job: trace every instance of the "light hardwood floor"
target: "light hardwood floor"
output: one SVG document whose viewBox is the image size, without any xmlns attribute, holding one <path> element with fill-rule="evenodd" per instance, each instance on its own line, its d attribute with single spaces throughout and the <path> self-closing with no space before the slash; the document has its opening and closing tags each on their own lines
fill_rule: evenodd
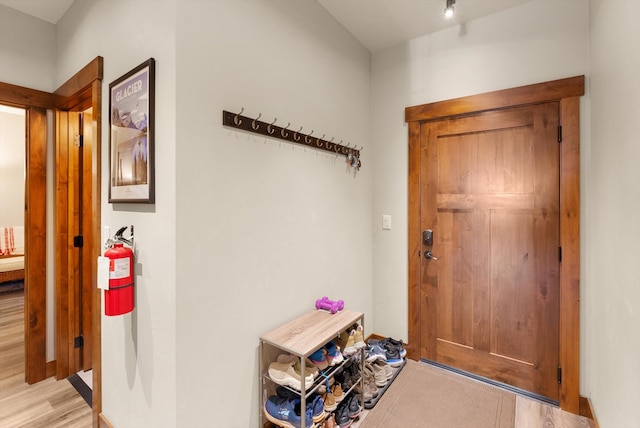
<svg viewBox="0 0 640 428">
<path fill-rule="evenodd" d="M 47 427 L 84 428 L 92 426 L 92 414 L 91 409 L 84 400 L 66 379 L 57 381 L 52 377 L 33 385 L 26 384 L 24 370 L 24 317 L 23 313 L 24 297 L 23 290 L 0 294 L 0 428 L 28 428 Z"/>
<path fill-rule="evenodd" d="M 593 420 L 567 412 L 555 407 L 527 398 L 520 396 L 516 396 L 515 428 L 537 428 L 541 427 L 550 428 L 595 428 L 595 424 Z"/>
</svg>

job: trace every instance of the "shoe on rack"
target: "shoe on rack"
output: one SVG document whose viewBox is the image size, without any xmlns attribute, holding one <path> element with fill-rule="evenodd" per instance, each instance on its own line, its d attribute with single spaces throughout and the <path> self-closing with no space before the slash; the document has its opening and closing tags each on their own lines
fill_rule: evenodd
<svg viewBox="0 0 640 428">
<path fill-rule="evenodd" d="M 300 358 L 291 354 L 280 354 L 277 359 L 277 363 L 289 364 L 293 364 L 294 370 L 299 373 L 301 373 L 300 364 Z M 318 371 L 316 367 L 309 363 L 305 364 L 305 375 L 306 379 L 315 379 L 318 375 Z"/>
<path fill-rule="evenodd" d="M 293 365 L 274 362 L 269 365 L 268 373 L 270 378 L 277 384 L 291 387 L 299 391 L 301 390 L 301 377 L 300 373 L 295 371 Z M 313 382 L 313 377 L 305 377 L 305 390 L 312 386 Z"/>
<path fill-rule="evenodd" d="M 358 394 L 362 394 L 363 400 L 365 402 L 371 402 L 376 395 L 377 397 L 377 387 L 374 386 L 375 390 L 375 395 L 373 394 L 373 390 L 371 386 L 368 382 L 365 382 L 364 387 L 364 392 L 361 388 L 361 385 L 359 384 L 355 386 L 354 391 Z"/>
<path fill-rule="evenodd" d="M 366 351 L 366 362 L 382 361 L 386 362 L 386 350 L 382 348 L 379 344 L 368 344 Z"/>
<path fill-rule="evenodd" d="M 300 399 L 288 400 L 274 395 L 269 397 L 265 403 L 263 411 L 267 419 L 274 424 L 286 428 L 300 428 L 302 424 L 302 417 L 300 413 Z M 310 427 L 313 422 L 312 413 L 310 410 L 306 410 L 304 415 L 305 419 L 305 426 Z"/>
<path fill-rule="evenodd" d="M 326 415 L 324 408 L 324 403 L 321 396 L 317 394 L 312 394 L 309 398 L 307 402 L 307 411 L 311 410 L 313 422 L 317 423 L 322 421 Z"/>
<path fill-rule="evenodd" d="M 331 341 L 325 345 L 326 355 L 327 360 L 328 360 L 330 365 L 333 366 L 342 363 L 344 359 L 339 347 L 332 341 Z"/>
<path fill-rule="evenodd" d="M 377 366 L 381 367 L 384 371 L 387 381 L 391 379 L 393 376 L 393 370 L 390 365 L 385 362 L 380 361 L 376 361 L 372 364 L 375 366 L 377 365 Z"/>
<path fill-rule="evenodd" d="M 337 427 L 334 416 L 332 413 L 324 422 L 324 423 L 322 426 L 322 428 L 337 428 Z"/>
<path fill-rule="evenodd" d="M 333 395 L 336 402 L 336 403 L 340 403 L 344 397 L 345 396 L 342 388 L 340 384 L 336 383 L 331 387 L 331 391 Z"/>
<path fill-rule="evenodd" d="M 374 373 L 374 377 L 376 386 L 380 387 L 384 387 L 388 382 L 387 373 L 383 367 L 377 364 L 373 363 L 366 363 L 366 366 Z"/>
<path fill-rule="evenodd" d="M 336 382 L 340 384 L 343 391 L 348 391 L 353 385 L 353 381 L 352 383 L 351 375 L 346 371 L 344 371 L 334 376 Z"/>
<path fill-rule="evenodd" d="M 399 340 L 394 339 L 390 337 L 387 337 L 381 341 L 383 347 L 389 347 L 389 346 L 393 347 L 397 349 L 401 359 L 406 357 L 406 350 L 404 349 L 403 342 Z"/>
<path fill-rule="evenodd" d="M 283 386 L 278 386 L 276 390 L 276 394 L 278 397 L 286 399 L 290 401 L 295 400 L 296 398 L 300 399 L 300 394 L 299 392 L 295 392 L 292 390 Z"/>
<path fill-rule="evenodd" d="M 354 419 L 358 417 L 361 414 L 362 408 L 359 401 L 358 396 L 354 395 L 348 400 L 348 401 L 346 406 L 348 410 L 348 414 L 349 418 Z"/>
<path fill-rule="evenodd" d="M 386 373 L 383 368 L 371 363 L 365 363 L 365 369 L 364 367 L 365 376 L 374 379 L 374 382 L 377 387 L 383 387 L 387 384 L 387 380 Z"/>
<path fill-rule="evenodd" d="M 347 428 L 352 425 L 353 421 L 349 416 L 348 410 L 348 406 L 342 404 L 335 413 L 335 422 L 339 428 Z"/>
<path fill-rule="evenodd" d="M 315 365 L 318 370 L 325 370 L 329 366 L 329 362 L 327 361 L 326 354 L 326 349 L 322 348 L 316 351 L 307 358 Z"/>
<path fill-rule="evenodd" d="M 399 367 L 403 364 L 404 360 L 400 357 L 398 351 L 394 349 L 390 349 L 392 350 L 387 350 L 387 360 L 386 362 L 392 367 Z"/>
<path fill-rule="evenodd" d="M 328 412 L 334 411 L 337 407 L 337 404 L 333 395 L 332 392 L 329 391 L 322 395 L 322 399 L 324 404 L 324 410 Z"/>
<path fill-rule="evenodd" d="M 364 341 L 363 329 L 362 325 L 358 325 L 356 329 L 355 328 L 354 341 L 354 345 L 357 350 L 364 348 L 366 345 Z"/>
<path fill-rule="evenodd" d="M 397 367 L 401 366 L 404 361 L 400 353 L 404 351 L 406 356 L 406 351 L 402 348 L 389 341 L 390 337 L 379 341 L 371 339 L 369 342 L 370 345 L 378 345 L 385 350 L 386 355 L 387 363 L 393 367 Z"/>
<path fill-rule="evenodd" d="M 354 354 L 357 352 L 357 348 L 355 346 L 355 330 L 350 330 L 349 333 L 345 332 L 341 335 L 342 343 L 342 352 L 344 356 L 349 356 Z"/>
<path fill-rule="evenodd" d="M 364 384 L 364 389 L 365 395 L 369 396 L 370 395 L 372 399 L 378 396 L 378 388 L 375 382 L 375 376 L 373 370 L 365 364 L 365 367 L 362 376 L 362 381 Z M 357 388 L 360 389 L 360 381 L 358 381 Z M 370 401 L 365 398 L 364 402 L 365 401 Z"/>
</svg>

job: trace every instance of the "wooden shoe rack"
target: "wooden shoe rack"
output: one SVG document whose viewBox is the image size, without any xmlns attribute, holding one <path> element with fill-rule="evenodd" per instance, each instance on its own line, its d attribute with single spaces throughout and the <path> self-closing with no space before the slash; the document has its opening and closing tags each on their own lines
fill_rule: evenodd
<svg viewBox="0 0 640 428">
<path fill-rule="evenodd" d="M 311 366 L 306 360 L 311 354 L 339 336 L 343 332 L 349 329 L 355 324 L 361 324 L 364 330 L 364 317 L 363 313 L 345 309 L 335 314 L 321 310 L 309 312 L 287 323 L 264 335 L 260 338 L 259 361 L 259 372 L 261 389 L 259 406 L 262 427 L 266 426 L 267 421 L 264 415 L 264 405 L 269 396 L 274 395 L 278 385 L 273 382 L 267 373 L 270 363 L 277 361 L 278 355 L 285 353 L 291 354 L 300 359 L 300 367 Z M 308 397 L 318 389 L 325 381 L 322 376 L 318 376 L 310 387 L 305 384 L 305 376 L 301 376 L 301 391 L 295 391 L 300 393 L 301 409 L 305 409 Z M 342 370 L 340 366 L 325 372 L 329 379 Z M 362 373 L 364 366 L 364 349 L 360 349 L 360 372 Z M 364 381 L 361 375 L 359 382 L 362 391 L 364 389 Z M 302 410 L 302 428 L 305 428 L 305 414 Z M 365 408 L 362 396 L 359 396 L 361 407 Z M 350 389 L 344 394 L 355 394 L 354 390 Z"/>
</svg>

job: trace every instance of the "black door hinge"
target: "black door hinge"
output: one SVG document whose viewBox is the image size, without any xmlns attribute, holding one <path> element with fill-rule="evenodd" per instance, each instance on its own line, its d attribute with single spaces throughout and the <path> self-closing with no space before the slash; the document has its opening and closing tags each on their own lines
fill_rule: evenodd
<svg viewBox="0 0 640 428">
<path fill-rule="evenodd" d="M 84 343 L 83 336 L 79 336 L 74 338 L 74 348 L 79 348 L 83 347 Z"/>
<path fill-rule="evenodd" d="M 558 127 L 558 143 L 561 143 L 562 141 L 562 127 L 560 124 Z"/>
<path fill-rule="evenodd" d="M 558 248 L 558 253 L 559 261 L 561 264 L 562 260 L 562 248 L 560 245 Z"/>
<path fill-rule="evenodd" d="M 76 248 L 82 248 L 83 246 L 83 236 L 79 235 L 81 236 L 74 236 L 73 241 L 73 246 Z"/>
<path fill-rule="evenodd" d="M 557 374 L 558 384 L 561 384 L 562 382 L 562 368 L 560 367 L 558 367 Z"/>
</svg>

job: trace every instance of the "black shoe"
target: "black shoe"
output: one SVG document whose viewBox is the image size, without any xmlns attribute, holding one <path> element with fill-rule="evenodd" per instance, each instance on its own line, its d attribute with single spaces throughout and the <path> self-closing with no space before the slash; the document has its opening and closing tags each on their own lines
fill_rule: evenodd
<svg viewBox="0 0 640 428">
<path fill-rule="evenodd" d="M 348 405 L 340 405 L 334 414 L 335 416 L 335 422 L 339 428 L 345 428 L 350 427 L 353 421 L 349 416 L 348 409 Z"/>
<path fill-rule="evenodd" d="M 297 398 L 299 399 L 300 398 L 300 394 L 294 392 L 289 389 L 282 386 L 278 386 L 276 390 L 276 392 L 277 396 L 288 400 L 293 400 Z"/>
<path fill-rule="evenodd" d="M 362 410 L 358 397 L 354 394 L 348 401 L 347 405 L 346 405 L 349 418 L 353 419 L 357 418 L 360 414 Z"/>
</svg>

